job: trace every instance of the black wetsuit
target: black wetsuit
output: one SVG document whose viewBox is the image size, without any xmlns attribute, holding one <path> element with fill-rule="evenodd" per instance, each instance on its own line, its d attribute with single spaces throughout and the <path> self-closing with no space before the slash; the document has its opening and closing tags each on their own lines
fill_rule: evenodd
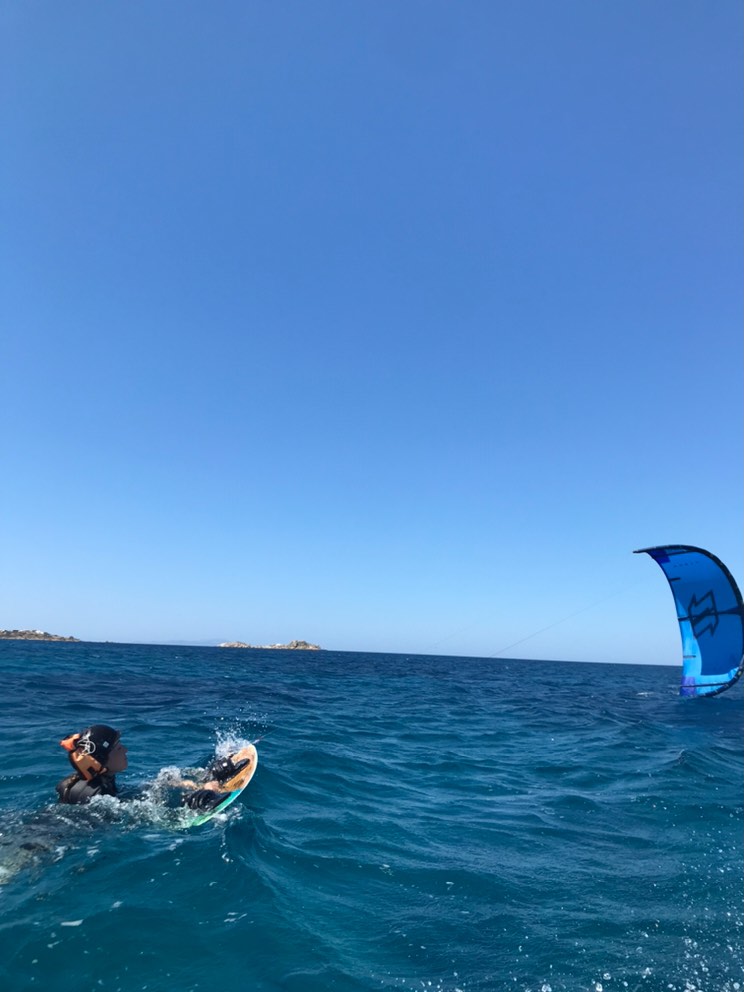
<svg viewBox="0 0 744 992">
<path fill-rule="evenodd" d="M 117 792 L 115 776 L 111 774 L 101 774 L 88 781 L 76 772 L 62 780 L 55 786 L 60 802 L 71 804 L 86 803 L 95 796 L 102 795 L 116 796 Z"/>
</svg>

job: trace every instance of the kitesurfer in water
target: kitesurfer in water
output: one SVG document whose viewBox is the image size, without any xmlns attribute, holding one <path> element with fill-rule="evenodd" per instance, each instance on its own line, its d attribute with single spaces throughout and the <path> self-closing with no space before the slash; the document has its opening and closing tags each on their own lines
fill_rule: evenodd
<svg viewBox="0 0 744 992">
<path fill-rule="evenodd" d="M 85 803 L 97 795 L 117 795 L 116 774 L 125 771 L 128 765 L 127 748 L 121 743 L 120 732 L 107 725 L 95 724 L 78 734 L 70 735 L 59 743 L 66 750 L 74 772 L 56 784 L 56 790 L 61 802 L 72 804 Z"/>
<path fill-rule="evenodd" d="M 87 803 L 96 796 L 117 796 L 116 775 L 128 767 L 127 748 L 121 743 L 121 732 L 107 725 L 94 724 L 82 732 L 70 735 L 59 743 L 67 752 L 74 771 L 55 786 L 60 801 L 69 804 Z M 207 768 L 208 781 L 200 785 L 190 780 L 179 780 L 171 784 L 188 790 L 181 799 L 181 803 L 193 809 L 211 810 L 226 797 L 219 791 L 220 783 L 232 778 L 246 762 L 235 763 L 228 757 L 214 760 Z"/>
</svg>

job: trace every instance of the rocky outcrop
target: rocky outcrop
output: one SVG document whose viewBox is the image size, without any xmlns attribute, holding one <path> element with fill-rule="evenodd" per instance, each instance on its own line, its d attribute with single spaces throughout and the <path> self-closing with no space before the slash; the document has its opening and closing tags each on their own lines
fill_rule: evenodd
<svg viewBox="0 0 744 992">
<path fill-rule="evenodd" d="M 61 636 L 38 630 L 0 630 L 0 639 L 30 640 L 45 641 L 70 642 L 80 642 L 79 639 L 71 636 Z"/>
<path fill-rule="evenodd" d="M 294 640 L 287 644 L 252 645 L 244 642 L 225 642 L 217 645 L 222 648 L 242 648 L 266 650 L 310 650 L 314 651 L 323 650 L 317 645 L 311 644 L 303 640 Z"/>
</svg>

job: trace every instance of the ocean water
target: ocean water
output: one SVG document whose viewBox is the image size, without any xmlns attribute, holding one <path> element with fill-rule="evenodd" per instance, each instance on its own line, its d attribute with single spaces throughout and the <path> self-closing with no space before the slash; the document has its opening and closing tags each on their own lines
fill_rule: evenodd
<svg viewBox="0 0 744 992">
<path fill-rule="evenodd" d="M 742 942 L 742 688 L 705 700 L 679 699 L 674 668 L 341 653 L 270 652 L 130 645 L 0 642 L 3 701 L 0 730 L 0 983 L 3 992 L 119 992 L 209 990 L 273 992 L 412 990 L 439 992 L 737 992 L 744 989 Z M 241 800 L 204 826 L 188 828 L 188 813 L 163 807 L 157 785 L 163 768 L 200 766 L 214 751 L 258 739 L 259 768 Z M 93 722 L 108 722 L 122 729 L 131 767 L 119 780 L 136 798 L 97 800 L 84 808 L 55 805 L 54 785 L 69 769 L 58 739 Z"/>
</svg>

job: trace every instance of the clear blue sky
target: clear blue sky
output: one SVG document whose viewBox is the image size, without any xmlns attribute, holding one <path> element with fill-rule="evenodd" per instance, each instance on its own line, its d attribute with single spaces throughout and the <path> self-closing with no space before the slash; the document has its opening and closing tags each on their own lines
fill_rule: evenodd
<svg viewBox="0 0 744 992">
<path fill-rule="evenodd" d="M 0 627 L 36 627 L 93 640 L 271 642 L 303 637 L 334 649 L 490 655 L 550 625 L 507 653 L 517 657 L 676 663 L 679 651 L 672 601 L 661 571 L 632 549 L 665 542 L 693 543 L 715 551 L 742 581 L 741 3 L 679 0 L 624 2 L 322 2 L 157 2 L 61 4 L 28 0 L 0 5 L 2 272 L 0 393 L 2 552 Z"/>
</svg>

